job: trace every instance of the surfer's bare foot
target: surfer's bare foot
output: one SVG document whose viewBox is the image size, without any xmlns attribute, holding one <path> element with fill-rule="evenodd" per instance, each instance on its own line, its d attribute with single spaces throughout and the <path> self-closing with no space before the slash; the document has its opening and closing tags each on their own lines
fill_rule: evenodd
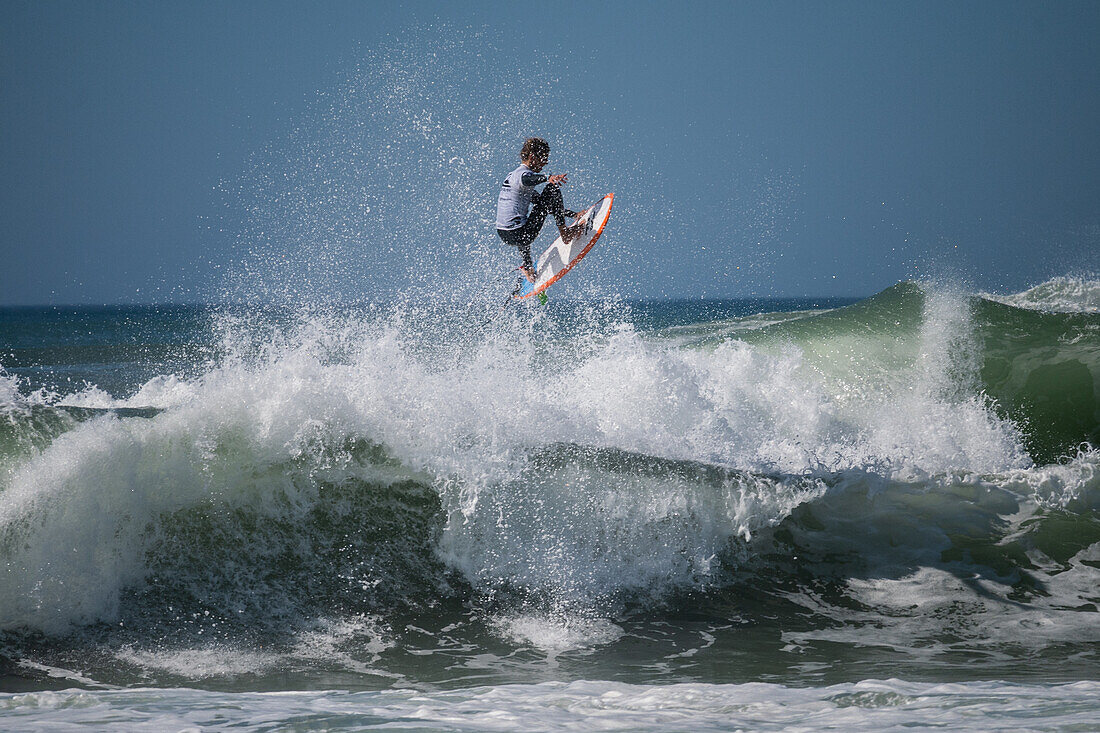
<svg viewBox="0 0 1100 733">
<path fill-rule="evenodd" d="M 527 266 L 522 266 L 520 269 L 528 280 L 533 283 L 537 280 L 537 274 L 533 267 Z"/>
</svg>

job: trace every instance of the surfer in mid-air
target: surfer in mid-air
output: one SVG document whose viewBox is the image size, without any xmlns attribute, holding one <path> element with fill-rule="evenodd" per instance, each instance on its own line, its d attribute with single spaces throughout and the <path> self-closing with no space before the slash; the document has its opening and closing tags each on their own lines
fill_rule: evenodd
<svg viewBox="0 0 1100 733">
<path fill-rule="evenodd" d="M 526 140 L 520 153 L 521 165 L 510 173 L 504 181 L 498 198 L 496 224 L 498 234 L 504 243 L 518 248 L 523 259 L 522 271 L 532 283 L 536 277 L 531 255 L 531 246 L 539 234 L 548 215 L 554 216 L 561 239 L 568 241 L 583 230 L 583 225 L 566 226 L 565 217 L 576 218 L 577 213 L 564 209 L 561 187 L 567 180 L 567 174 L 542 175 L 541 171 L 549 162 L 550 146 L 543 138 L 533 137 Z M 544 182 L 547 186 L 540 192 L 535 189 Z"/>
</svg>

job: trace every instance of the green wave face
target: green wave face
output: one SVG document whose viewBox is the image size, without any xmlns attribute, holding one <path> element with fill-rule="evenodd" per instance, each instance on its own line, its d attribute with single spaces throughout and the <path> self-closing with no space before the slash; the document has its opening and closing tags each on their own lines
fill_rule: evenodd
<svg viewBox="0 0 1100 733">
<path fill-rule="evenodd" d="M 947 319 L 934 301 L 940 294 L 928 295 L 918 283 L 904 282 L 856 304 L 792 321 L 767 326 L 737 337 L 749 342 L 774 348 L 789 344 L 797 346 L 816 370 L 833 382 L 838 394 L 866 394 L 912 378 L 923 362 L 940 362 L 942 369 L 936 388 L 945 394 L 981 393 L 990 399 L 997 414 L 1012 421 L 1020 430 L 1028 452 L 1037 463 L 1050 463 L 1077 452 L 1082 443 L 1100 444 L 1100 313 L 1056 313 L 1020 308 L 973 296 L 956 296 L 954 312 Z"/>
<path fill-rule="evenodd" d="M 1074 452 L 1081 443 L 1100 444 L 1100 314 L 1050 313 L 1023 309 L 979 299 L 976 314 L 982 336 L 982 384 L 988 395 L 996 400 L 998 410 L 1018 424 L 1024 432 L 1029 450 L 1037 462 L 1045 463 Z"/>
</svg>

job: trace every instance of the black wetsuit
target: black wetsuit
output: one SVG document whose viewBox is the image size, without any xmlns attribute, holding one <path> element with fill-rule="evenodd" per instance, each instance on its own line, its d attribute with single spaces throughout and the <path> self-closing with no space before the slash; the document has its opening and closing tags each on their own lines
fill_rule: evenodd
<svg viewBox="0 0 1100 733">
<path fill-rule="evenodd" d="M 564 209 L 560 186 L 549 182 L 540 193 L 532 188 L 546 182 L 548 177 L 522 166 L 511 173 L 504 181 L 498 203 L 497 232 L 502 241 L 519 249 L 525 268 L 533 268 L 531 245 L 539 235 L 548 215 L 552 215 L 560 228 L 565 228 L 565 216 L 576 217 L 575 213 Z M 531 209 L 522 217 L 529 200 Z M 502 224 L 511 225 L 503 229 Z"/>
</svg>

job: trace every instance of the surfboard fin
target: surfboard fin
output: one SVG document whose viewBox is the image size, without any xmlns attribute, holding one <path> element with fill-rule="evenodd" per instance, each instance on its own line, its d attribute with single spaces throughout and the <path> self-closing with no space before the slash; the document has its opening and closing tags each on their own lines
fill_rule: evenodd
<svg viewBox="0 0 1100 733">
<path fill-rule="evenodd" d="M 548 301 L 548 298 L 544 291 L 538 293 L 538 300 L 541 305 L 545 305 Z"/>
</svg>

